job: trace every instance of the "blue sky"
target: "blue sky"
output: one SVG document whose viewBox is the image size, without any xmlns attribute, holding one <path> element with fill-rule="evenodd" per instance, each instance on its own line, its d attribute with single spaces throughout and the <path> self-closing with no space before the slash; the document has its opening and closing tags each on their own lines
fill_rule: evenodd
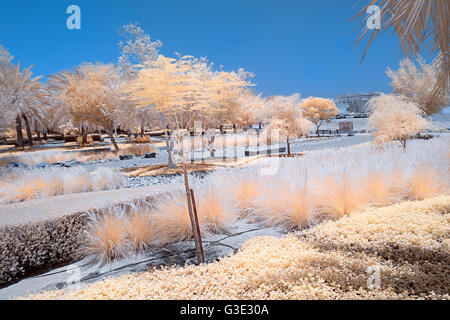
<svg viewBox="0 0 450 320">
<path fill-rule="evenodd" d="M 225 0 L 156 1 L 150 0 L 33 0 L 23 1 L 1 0 L 0 5 L 0 43 L 8 49 L 23 66 L 33 65 L 35 74 L 44 76 L 86 62 L 116 62 L 119 55 L 117 28 L 130 22 L 138 22 L 152 38 L 161 40 L 164 44 L 160 52 L 166 55 L 172 55 L 176 52 L 206 57 L 217 65 L 223 65 L 225 70 L 236 69 L 240 67 L 255 73 L 256 90 L 266 95 L 301 93 L 302 97 L 312 96 L 334 97 L 340 93 L 366 91 L 390 91 L 389 80 L 385 74 L 386 67 L 396 68 L 402 56 L 397 39 L 388 32 L 373 44 L 364 63 L 360 65 L 365 45 L 353 46 L 357 36 L 356 23 L 349 20 L 357 11 L 356 0 L 305 1 L 299 0 Z M 82 30 L 67 30 L 66 25 L 66 8 L 73 3 L 81 7 Z"/>
</svg>

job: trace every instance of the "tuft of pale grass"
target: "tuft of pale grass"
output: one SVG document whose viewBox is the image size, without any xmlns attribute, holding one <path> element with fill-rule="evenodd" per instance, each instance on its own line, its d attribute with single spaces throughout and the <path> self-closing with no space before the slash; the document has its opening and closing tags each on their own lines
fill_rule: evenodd
<svg viewBox="0 0 450 320">
<path fill-rule="evenodd" d="M 259 197 L 261 188 L 262 188 L 262 183 L 257 176 L 249 175 L 249 176 L 236 179 L 233 183 L 231 187 L 232 196 L 233 200 L 241 215 L 242 216 L 246 216 L 250 214 L 253 209 L 253 201 Z"/>
<path fill-rule="evenodd" d="M 93 191 L 94 188 L 92 175 L 86 171 L 80 168 L 75 168 L 72 172 L 73 174 L 69 176 L 68 174 L 63 175 L 64 182 L 63 183 L 63 194 L 80 193 Z"/>
<path fill-rule="evenodd" d="M 69 161 L 73 159 L 73 153 L 66 153 L 59 151 L 54 151 L 40 151 L 28 152 L 23 154 L 13 155 L 7 156 L 0 158 L 0 166 L 7 166 L 11 162 L 22 162 L 28 165 L 32 166 L 39 163 L 44 162 L 52 163 L 65 162 Z"/>
<path fill-rule="evenodd" d="M 60 168 L 38 169 L 26 170 L 20 171 L 16 170 L 11 174 L 3 175 L 0 184 L 0 203 L 5 203 L 20 202 L 32 199 L 59 195 L 64 194 L 77 193 L 104 190 L 117 189 L 123 185 L 123 176 L 111 169 L 107 168 L 103 168 L 91 174 L 82 168 L 79 167 L 75 168 Z"/>
<path fill-rule="evenodd" d="M 437 168 L 425 163 L 417 166 L 409 176 L 407 182 L 409 187 L 410 197 L 414 199 L 421 200 L 435 196 L 441 194 L 447 194 L 449 190 L 448 185 L 448 179 L 449 177 L 444 170 L 440 170 Z"/>
<path fill-rule="evenodd" d="M 91 173 L 92 181 L 95 190 L 108 190 L 117 189 L 124 185 L 124 177 L 121 173 L 117 172 L 110 168 L 103 167 Z"/>
<path fill-rule="evenodd" d="M 202 191 L 195 193 L 199 222 L 200 226 L 204 232 L 210 232 L 217 233 L 222 231 L 226 228 L 226 224 L 230 222 L 232 218 L 232 213 L 226 200 L 224 190 L 216 186 L 212 185 L 204 188 Z"/>
<path fill-rule="evenodd" d="M 368 203 L 368 195 L 364 193 L 358 182 L 353 179 L 353 180 L 346 174 L 342 174 L 337 176 L 331 176 L 320 183 L 315 192 L 315 196 L 317 205 L 318 212 L 329 215 L 335 218 L 339 218 L 350 214 L 365 207 Z"/>
<path fill-rule="evenodd" d="M 401 199 L 401 192 L 399 188 L 399 184 L 393 185 L 387 176 L 379 172 L 369 172 L 364 178 L 362 186 L 362 193 L 365 194 L 368 199 L 368 203 L 373 206 L 384 206 L 395 202 Z"/>
<path fill-rule="evenodd" d="M 95 259 L 102 264 L 108 263 L 115 259 L 126 257 L 128 244 L 127 239 L 127 225 L 121 216 L 113 212 L 110 212 L 103 215 L 93 218 L 90 224 L 90 230 L 88 234 L 87 242 L 84 247 L 83 254 Z"/>
<path fill-rule="evenodd" d="M 158 235 L 158 240 L 163 244 L 182 241 L 190 239 L 193 236 L 190 218 L 188 210 L 186 196 L 181 190 L 168 197 L 164 197 L 157 202 L 154 213 L 152 214 Z"/>
<path fill-rule="evenodd" d="M 154 222 L 150 215 L 148 211 L 142 210 L 136 210 L 132 212 L 127 220 L 127 230 L 130 240 L 134 247 L 137 252 L 139 252 L 146 249 L 155 238 L 155 227 Z"/>
<path fill-rule="evenodd" d="M 289 230 L 291 230 L 309 225 L 314 217 L 315 211 L 315 204 L 311 193 L 306 183 L 291 183 L 287 183 L 274 186 L 270 184 L 266 184 L 264 188 L 265 189 L 260 198 L 254 201 L 255 210 L 254 214 L 264 219 L 269 226 L 281 226 Z"/>
</svg>

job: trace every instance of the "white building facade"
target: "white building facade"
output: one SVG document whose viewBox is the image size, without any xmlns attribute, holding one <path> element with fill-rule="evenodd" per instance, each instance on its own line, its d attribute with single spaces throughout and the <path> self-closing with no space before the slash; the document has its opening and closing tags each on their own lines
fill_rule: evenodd
<svg viewBox="0 0 450 320">
<path fill-rule="evenodd" d="M 352 113 L 368 113 L 368 101 L 373 97 L 379 96 L 382 93 L 376 92 L 369 92 L 367 93 L 345 94 L 337 96 L 335 100 L 336 100 L 336 105 L 347 105 L 347 112 Z"/>
</svg>

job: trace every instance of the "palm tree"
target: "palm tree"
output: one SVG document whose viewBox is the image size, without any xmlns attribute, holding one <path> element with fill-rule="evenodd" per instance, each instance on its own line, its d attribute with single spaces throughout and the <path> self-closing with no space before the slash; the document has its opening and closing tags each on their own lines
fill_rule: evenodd
<svg viewBox="0 0 450 320">
<path fill-rule="evenodd" d="M 355 17 L 361 19 L 360 25 L 361 31 L 357 44 L 370 32 L 365 23 L 369 17 L 366 13 L 369 6 L 376 5 L 381 9 L 381 29 L 372 29 L 372 34 L 361 62 L 363 61 L 374 38 L 378 35 L 392 28 L 393 28 L 401 42 L 402 50 L 407 54 L 409 58 L 417 56 L 427 48 L 431 56 L 437 56 L 435 62 L 439 68 L 438 80 L 434 89 L 435 94 L 439 96 L 445 95 L 448 90 L 450 79 L 450 65 L 449 54 L 448 32 L 450 25 L 450 2 L 446 0 L 372 0 L 369 4 L 362 9 Z"/>
<path fill-rule="evenodd" d="M 2 116 L 7 123 L 12 123 L 11 119 L 15 117 L 18 142 L 18 147 L 24 147 L 22 135 L 22 119 L 25 123 L 26 130 L 29 145 L 33 147 L 31 125 L 31 121 L 40 121 L 45 118 L 44 107 L 47 99 L 48 93 L 44 85 L 40 81 L 42 77 L 37 77 L 33 78 L 33 74 L 31 71 L 32 66 L 21 71 L 21 63 L 16 66 L 11 62 L 13 58 L 4 48 L 0 46 L 0 94 L 2 97 Z"/>
<path fill-rule="evenodd" d="M 63 70 L 58 73 L 49 76 L 49 87 L 52 94 L 52 100 L 54 103 L 63 107 L 66 113 L 75 125 L 79 126 L 82 138 L 82 144 L 83 148 L 87 140 L 88 127 L 91 124 L 89 120 L 91 116 L 90 113 L 92 104 L 96 103 L 94 98 L 94 92 L 88 90 L 87 82 L 84 78 L 83 71 L 76 67 L 75 66 L 73 70 Z"/>
</svg>

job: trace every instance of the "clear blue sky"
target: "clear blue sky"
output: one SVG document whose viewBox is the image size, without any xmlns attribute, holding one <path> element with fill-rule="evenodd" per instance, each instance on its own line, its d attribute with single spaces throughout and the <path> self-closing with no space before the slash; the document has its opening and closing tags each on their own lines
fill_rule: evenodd
<svg viewBox="0 0 450 320">
<path fill-rule="evenodd" d="M 300 93 L 304 98 L 311 95 L 329 97 L 348 92 L 371 91 L 390 91 L 389 80 L 385 74 L 386 67 L 397 68 L 401 55 L 397 39 L 388 32 L 373 44 L 364 63 L 360 65 L 365 45 L 353 46 L 357 35 L 356 22 L 349 21 L 357 11 L 356 0 L 331 0 L 327 1 L 299 0 L 191 0 L 187 1 L 121 0 L 21 0 L 1 0 L 0 5 L 0 41 L 23 66 L 33 65 L 35 74 L 45 76 L 84 62 L 116 62 L 119 54 L 117 28 L 130 22 L 138 22 L 152 38 L 161 40 L 164 44 L 160 53 L 171 56 L 175 52 L 206 57 L 217 65 L 223 65 L 226 70 L 242 67 L 255 74 L 256 90 L 266 95 Z M 82 24 L 81 30 L 67 30 L 66 25 L 66 8 L 72 4 L 80 5 Z"/>
</svg>

